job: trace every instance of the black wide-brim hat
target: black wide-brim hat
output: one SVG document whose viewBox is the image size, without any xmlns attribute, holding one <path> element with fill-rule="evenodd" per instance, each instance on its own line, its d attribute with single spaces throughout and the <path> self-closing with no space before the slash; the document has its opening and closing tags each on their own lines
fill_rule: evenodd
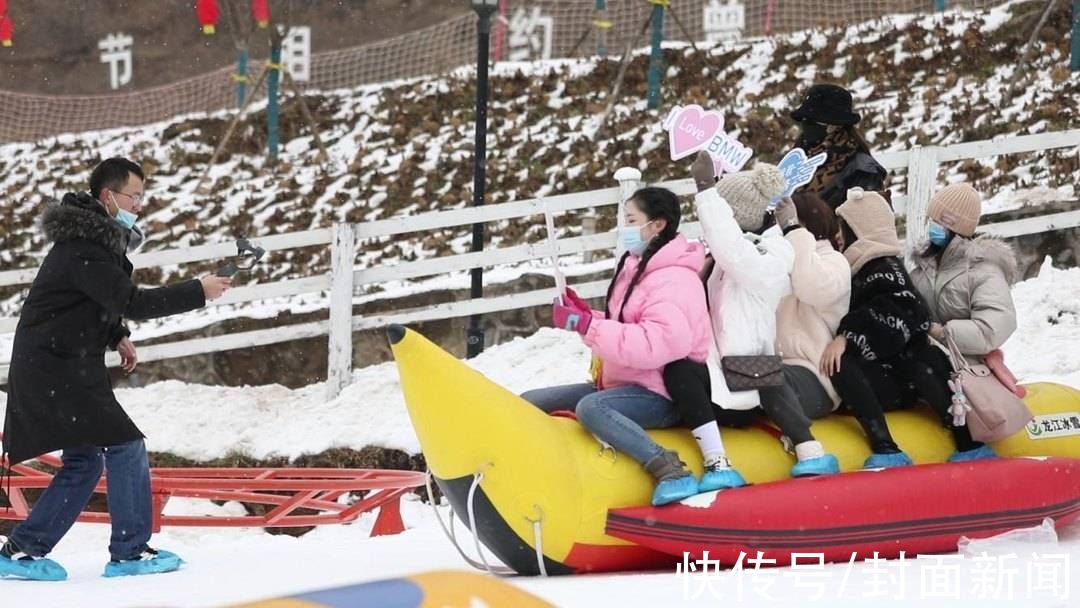
<svg viewBox="0 0 1080 608">
<path fill-rule="evenodd" d="M 854 112 L 852 95 L 849 91 L 839 86 L 830 84 L 818 84 L 810 87 L 805 98 L 800 106 L 790 114 L 793 119 L 800 122 L 808 120 L 830 125 L 847 126 L 857 124 L 861 119 L 860 115 Z"/>
</svg>

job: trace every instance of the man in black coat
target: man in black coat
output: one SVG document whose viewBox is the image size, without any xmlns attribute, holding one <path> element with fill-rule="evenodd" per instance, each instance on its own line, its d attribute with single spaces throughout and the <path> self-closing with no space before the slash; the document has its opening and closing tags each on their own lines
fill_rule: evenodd
<svg viewBox="0 0 1080 608">
<path fill-rule="evenodd" d="M 143 320 L 177 314 L 203 307 L 208 299 L 219 297 L 230 284 L 229 278 L 207 277 L 154 289 L 140 289 L 131 282 L 133 267 L 126 253 L 141 237 L 134 223 L 142 204 L 144 175 L 139 166 L 127 159 L 113 158 L 101 162 L 90 175 L 90 192 L 67 193 L 60 204 L 47 207 L 40 224 L 52 246 L 31 286 L 16 329 L 9 374 L 2 447 L 12 465 L 51 451 L 62 450 L 63 466 L 35 504 L 29 518 L 14 529 L 10 539 L 0 549 L 0 574 L 61 581 L 67 574 L 57 563 L 44 558 L 67 532 L 86 505 L 104 469 L 108 470 L 108 501 L 113 530 L 106 576 L 168 571 L 178 568 L 181 562 L 174 554 L 148 548 L 152 518 L 148 458 L 142 434 L 116 400 L 104 359 L 106 347 L 120 351 L 124 371 L 132 372 L 138 359 L 123 319 Z"/>
</svg>

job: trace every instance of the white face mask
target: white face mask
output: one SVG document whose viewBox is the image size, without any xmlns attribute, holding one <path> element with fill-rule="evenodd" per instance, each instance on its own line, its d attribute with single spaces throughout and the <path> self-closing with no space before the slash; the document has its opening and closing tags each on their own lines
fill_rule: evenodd
<svg viewBox="0 0 1080 608">
<path fill-rule="evenodd" d="M 620 229 L 619 234 L 620 242 L 625 250 L 635 257 L 640 257 L 647 247 L 652 238 L 646 240 L 643 234 L 643 230 L 650 222 L 639 226 L 627 226 Z"/>
</svg>

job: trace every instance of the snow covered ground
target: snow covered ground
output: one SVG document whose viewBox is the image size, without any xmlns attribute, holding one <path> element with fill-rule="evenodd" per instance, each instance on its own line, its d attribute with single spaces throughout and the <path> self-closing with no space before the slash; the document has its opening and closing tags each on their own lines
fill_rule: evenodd
<svg viewBox="0 0 1080 608">
<path fill-rule="evenodd" d="M 0 605 L 45 608 L 193 607 L 216 606 L 412 574 L 424 571 L 467 568 L 439 528 L 430 507 L 412 499 L 402 505 L 408 531 L 398 536 L 368 538 L 373 518 L 368 517 L 352 525 L 320 528 L 299 539 L 254 531 L 181 529 L 158 534 L 154 543 L 179 553 L 189 562 L 179 573 L 128 579 L 101 579 L 100 574 L 107 557 L 108 528 L 78 524 L 53 555 L 69 569 L 70 579 L 63 583 L 34 583 L 0 580 Z M 673 606 L 908 606 L 955 608 L 962 606 L 995 606 L 1056 607 L 1075 606 L 1076 589 L 1068 587 L 1080 581 L 1080 524 L 1061 530 L 1058 543 L 1007 547 L 1018 555 L 1009 559 L 989 551 L 986 557 L 928 557 L 876 565 L 870 563 L 838 564 L 807 570 L 778 569 L 732 574 L 710 580 L 695 574 L 685 576 L 672 572 L 618 574 L 551 578 L 512 578 L 508 581 L 561 607 L 604 606 L 662 608 Z M 170 507 L 185 512 L 203 512 L 193 505 L 170 503 Z M 471 554 L 473 541 L 466 531 L 459 538 Z"/>
</svg>

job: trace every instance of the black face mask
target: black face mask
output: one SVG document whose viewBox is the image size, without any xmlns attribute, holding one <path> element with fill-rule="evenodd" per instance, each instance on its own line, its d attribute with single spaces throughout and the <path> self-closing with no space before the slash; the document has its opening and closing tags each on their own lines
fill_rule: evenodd
<svg viewBox="0 0 1080 608">
<path fill-rule="evenodd" d="M 825 139 L 827 132 L 827 125 L 811 121 L 800 122 L 801 132 L 795 146 L 807 151 L 817 146 Z"/>
</svg>

